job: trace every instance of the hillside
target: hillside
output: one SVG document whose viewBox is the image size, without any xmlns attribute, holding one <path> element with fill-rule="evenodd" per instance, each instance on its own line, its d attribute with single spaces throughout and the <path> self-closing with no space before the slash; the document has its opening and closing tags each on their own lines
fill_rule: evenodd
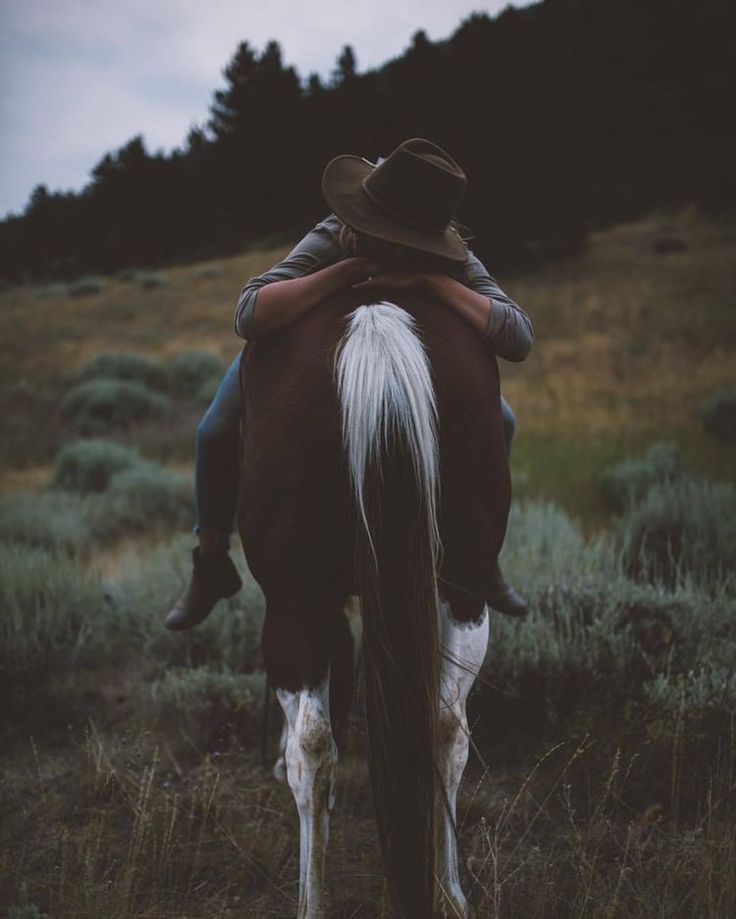
<svg viewBox="0 0 736 919">
<path fill-rule="evenodd" d="M 734 766 L 736 695 L 736 444 L 705 432 L 699 409 L 714 393 L 736 390 L 733 317 L 736 253 L 734 228 L 690 210 L 650 216 L 594 235 L 580 256 L 515 274 L 497 272 L 499 283 L 529 311 L 537 330 L 534 350 L 523 365 L 502 364 L 503 388 L 518 414 L 518 436 L 512 456 L 514 500 L 501 562 L 508 579 L 529 598 L 530 614 L 522 621 L 492 614 L 490 648 L 468 707 L 474 743 L 457 810 L 461 875 L 480 917 L 546 919 L 691 917 L 730 919 L 736 894 Z M 0 292 L 2 462 L 0 509 L 0 735 L 4 765 L 0 789 L 0 910 L 14 919 L 195 919 L 294 916 L 298 882 L 298 823 L 290 790 L 271 776 L 279 730 L 275 700 L 266 691 L 259 638 L 264 616 L 263 596 L 234 545 L 245 587 L 190 633 L 167 633 L 162 622 L 190 576 L 192 542 L 192 455 L 195 428 L 224 364 L 239 352 L 231 320 L 240 285 L 287 251 L 269 246 L 212 262 L 84 279 L 69 285 L 21 286 Z M 376 840 L 359 703 L 340 746 L 337 795 L 326 862 L 331 916 L 370 919 L 392 915 Z M 79 390 L 110 396 L 105 417 L 59 409 Z M 89 420 L 105 424 L 96 443 L 76 440 Z M 114 415 L 139 403 L 152 412 L 139 421 Z M 600 473 L 624 458 L 605 493 Z M 641 458 L 646 448 L 664 438 L 673 446 Z M 110 370 L 134 372 L 136 383 L 109 378 Z"/>
<path fill-rule="evenodd" d="M 550 497 L 589 521 L 604 514 L 596 479 L 604 465 L 633 454 L 658 439 L 672 440 L 697 471 L 719 478 L 734 478 L 736 450 L 704 434 L 698 413 L 704 401 L 718 391 L 735 387 L 733 306 L 736 292 L 736 239 L 731 224 L 711 221 L 691 209 L 651 217 L 592 235 L 588 249 L 577 258 L 539 265 L 527 273 L 495 272 L 500 284 L 527 310 L 535 326 L 536 341 L 528 360 L 519 366 L 500 360 L 503 390 L 516 412 L 518 425 L 513 467 L 517 495 Z M 291 246 L 255 250 L 215 262 L 178 266 L 156 274 L 155 287 L 113 276 L 98 279 L 99 292 L 75 297 L 66 285 L 16 287 L 0 293 L 0 337 L 12 359 L 0 367 L 0 410 L 5 421 L 1 448 L 6 490 L 15 481 L 33 480 L 33 467 L 45 467 L 69 432 L 57 413 L 60 394 L 78 366 L 100 351 L 133 351 L 164 358 L 192 348 L 208 350 L 229 362 L 241 346 L 231 327 L 235 303 L 243 282 L 280 259 Z M 192 462 L 194 430 L 203 406 L 183 411 L 170 423 L 118 435 L 141 444 L 152 457 L 179 464 Z"/>
</svg>

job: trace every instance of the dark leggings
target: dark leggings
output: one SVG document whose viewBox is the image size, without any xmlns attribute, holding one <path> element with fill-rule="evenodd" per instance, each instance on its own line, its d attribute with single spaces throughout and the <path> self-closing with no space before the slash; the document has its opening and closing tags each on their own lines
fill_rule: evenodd
<svg viewBox="0 0 736 919">
<path fill-rule="evenodd" d="M 232 532 L 237 501 L 238 483 L 238 451 L 240 404 L 239 374 L 240 352 L 228 368 L 208 409 L 197 428 L 195 454 L 195 494 L 196 516 L 195 533 L 205 530 L 228 536 Z M 507 452 L 510 456 L 515 427 L 515 415 L 502 395 L 501 400 Z"/>
</svg>

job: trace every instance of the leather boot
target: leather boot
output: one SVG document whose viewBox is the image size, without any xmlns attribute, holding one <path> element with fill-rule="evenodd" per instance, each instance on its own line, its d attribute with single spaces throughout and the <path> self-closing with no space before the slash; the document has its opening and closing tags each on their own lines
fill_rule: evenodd
<svg viewBox="0 0 736 919">
<path fill-rule="evenodd" d="M 528 605 L 525 599 L 514 590 L 505 580 L 496 561 L 491 571 L 488 586 L 488 605 L 497 611 L 505 615 L 518 618 L 522 618 L 528 614 Z"/>
<path fill-rule="evenodd" d="M 190 629 L 203 621 L 209 614 L 220 599 L 232 596 L 242 588 L 242 581 L 227 551 L 201 554 L 198 546 L 192 551 L 193 571 L 189 586 L 171 611 L 166 615 L 165 627 L 174 631 Z"/>
</svg>

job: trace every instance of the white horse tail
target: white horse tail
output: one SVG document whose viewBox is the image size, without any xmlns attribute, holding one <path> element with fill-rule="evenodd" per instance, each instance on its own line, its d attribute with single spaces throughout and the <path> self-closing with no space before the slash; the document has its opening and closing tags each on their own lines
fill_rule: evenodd
<svg viewBox="0 0 736 919">
<path fill-rule="evenodd" d="M 435 890 L 436 744 L 440 665 L 437 580 L 440 551 L 438 512 L 439 473 L 436 401 L 428 359 L 410 314 L 393 304 L 383 302 L 358 308 L 348 316 L 348 327 L 337 351 L 336 374 L 345 452 L 354 491 L 357 520 L 356 566 L 362 603 L 370 770 L 378 828 L 390 883 L 400 915 L 424 917 L 432 914 Z"/>
</svg>

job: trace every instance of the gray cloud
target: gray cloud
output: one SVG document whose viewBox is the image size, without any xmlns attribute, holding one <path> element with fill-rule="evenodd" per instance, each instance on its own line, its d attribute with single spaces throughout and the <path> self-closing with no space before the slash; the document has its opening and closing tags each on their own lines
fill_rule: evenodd
<svg viewBox="0 0 736 919">
<path fill-rule="evenodd" d="M 223 84 L 222 70 L 242 39 L 260 51 L 271 38 L 280 42 L 285 62 L 296 67 L 303 79 L 313 70 L 326 77 L 344 43 L 351 43 L 361 72 L 400 54 L 416 30 L 423 27 L 432 39 L 445 38 L 475 9 L 493 14 L 507 4 L 502 0 L 480 3 L 469 0 L 414 0 L 401 4 L 386 0 L 312 0 L 308 3 L 291 0 L 199 0 L 0 0 L 0 216 L 22 210 L 34 185 L 43 182 L 53 189 L 79 189 L 88 181 L 90 169 L 108 151 L 119 147 L 136 134 L 142 133 L 149 151 L 169 150 L 182 143 L 192 124 L 205 122 L 212 91 Z"/>
</svg>

